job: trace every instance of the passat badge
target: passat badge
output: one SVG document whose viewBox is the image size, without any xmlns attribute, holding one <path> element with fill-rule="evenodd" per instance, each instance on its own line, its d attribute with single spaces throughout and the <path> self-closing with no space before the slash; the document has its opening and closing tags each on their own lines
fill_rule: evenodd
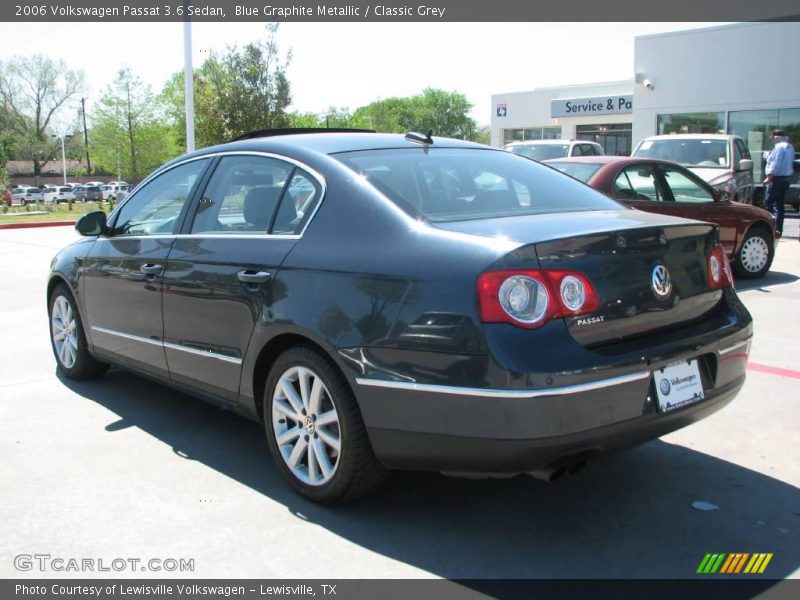
<svg viewBox="0 0 800 600">
<path fill-rule="evenodd" d="M 653 270 L 651 278 L 651 283 L 653 291 L 658 298 L 665 298 L 669 296 L 672 288 L 672 282 L 668 271 L 664 265 L 658 264 Z"/>
</svg>

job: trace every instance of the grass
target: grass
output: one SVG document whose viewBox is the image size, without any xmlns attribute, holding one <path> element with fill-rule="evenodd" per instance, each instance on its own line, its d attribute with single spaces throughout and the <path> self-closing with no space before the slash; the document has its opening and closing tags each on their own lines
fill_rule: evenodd
<svg viewBox="0 0 800 600">
<path fill-rule="evenodd" d="M 28 223 L 40 223 L 66 221 L 75 221 L 84 214 L 100 210 L 111 211 L 108 203 L 101 204 L 97 202 L 77 202 L 72 204 L 71 211 L 69 204 L 38 203 L 27 206 L 14 206 L 0 212 L 0 225 Z"/>
</svg>

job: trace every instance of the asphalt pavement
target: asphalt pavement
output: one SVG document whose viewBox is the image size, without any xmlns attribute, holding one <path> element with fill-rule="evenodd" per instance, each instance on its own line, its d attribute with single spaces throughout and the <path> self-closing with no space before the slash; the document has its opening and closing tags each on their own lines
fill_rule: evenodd
<svg viewBox="0 0 800 600">
<path fill-rule="evenodd" d="M 601 457 L 576 474 L 552 485 L 524 476 L 502 480 L 462 480 L 431 473 L 396 473 L 381 491 L 356 503 L 334 508 L 319 507 L 300 498 L 284 484 L 270 458 L 260 425 L 115 368 L 98 381 L 77 383 L 59 378 L 50 348 L 45 300 L 46 275 L 52 254 L 78 235 L 68 227 L 0 231 L 0 275 L 2 282 L 0 321 L 0 577 L 405 578 L 692 578 L 706 552 L 773 552 L 765 577 L 797 578 L 800 573 L 800 351 L 800 248 L 797 219 L 789 218 L 771 272 L 762 280 L 736 284 L 756 323 L 746 387 L 729 406 L 702 422 L 633 449 Z M 112 561 L 116 559 L 191 559 L 194 568 L 183 572 L 145 571 L 75 572 L 25 567 L 16 556 L 39 553 L 55 558 Z"/>
</svg>

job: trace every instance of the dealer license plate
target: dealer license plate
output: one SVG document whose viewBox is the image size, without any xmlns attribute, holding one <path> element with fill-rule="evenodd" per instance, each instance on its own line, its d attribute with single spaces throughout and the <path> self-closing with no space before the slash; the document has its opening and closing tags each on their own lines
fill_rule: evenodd
<svg viewBox="0 0 800 600">
<path fill-rule="evenodd" d="M 671 363 L 654 372 L 655 383 L 659 404 L 660 412 L 669 412 L 696 402 L 703 400 L 704 394 L 697 359 L 689 361 L 682 361 Z"/>
</svg>

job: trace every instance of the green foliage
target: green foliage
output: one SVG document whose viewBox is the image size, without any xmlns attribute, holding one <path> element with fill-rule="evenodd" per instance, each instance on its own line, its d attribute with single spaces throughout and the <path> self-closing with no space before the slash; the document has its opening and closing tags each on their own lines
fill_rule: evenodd
<svg viewBox="0 0 800 600">
<path fill-rule="evenodd" d="M 135 180 L 141 179 L 151 171 L 180 152 L 174 129 L 168 124 L 165 108 L 147 85 L 129 69 L 120 69 L 114 82 L 107 87 L 102 98 L 91 115 L 92 127 L 92 151 L 94 164 L 97 171 Z"/>
<path fill-rule="evenodd" d="M 33 160 L 35 175 L 41 175 L 41 166 L 60 156 L 60 144 L 55 143 L 49 135 L 59 115 L 70 110 L 72 103 L 84 86 L 84 75 L 82 71 L 70 71 L 62 60 L 56 61 L 40 55 L 24 56 L 15 56 L 0 62 L 0 131 L 13 135 L 14 142 L 10 145 L 14 158 Z M 66 129 L 74 128 L 71 124 L 62 122 Z"/>
<path fill-rule="evenodd" d="M 225 142 L 253 130 L 289 127 L 292 120 L 287 110 L 291 102 L 290 85 L 286 75 L 290 54 L 283 58 L 276 40 L 278 24 L 274 23 L 267 26 L 268 36 L 266 41 L 250 43 L 241 48 L 232 47 L 222 54 L 212 53 L 199 69 L 194 72 L 195 128 L 196 147 L 203 147 Z M 175 73 L 165 85 L 162 97 L 170 107 L 169 113 L 178 132 L 180 143 L 185 144 L 184 83 L 183 73 Z"/>
<path fill-rule="evenodd" d="M 400 133 L 410 131 L 426 132 L 432 130 L 434 135 L 467 139 L 471 139 L 477 135 L 477 127 L 474 120 L 468 116 L 473 106 L 462 93 L 427 88 L 420 94 L 406 98 L 391 98 L 377 101 L 356 110 L 351 121 L 359 126 L 386 132 Z"/>
</svg>

